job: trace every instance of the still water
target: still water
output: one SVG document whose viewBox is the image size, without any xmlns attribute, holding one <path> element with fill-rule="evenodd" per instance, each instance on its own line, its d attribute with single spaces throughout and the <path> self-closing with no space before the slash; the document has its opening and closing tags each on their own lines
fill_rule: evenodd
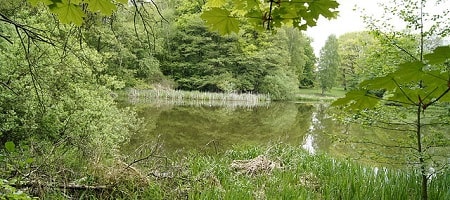
<svg viewBox="0 0 450 200">
<path fill-rule="evenodd" d="M 361 160 L 368 161 L 383 154 L 392 154 L 393 149 L 386 150 L 370 155 L 374 148 L 366 144 L 354 144 L 342 142 L 342 138 L 350 134 L 363 137 L 369 135 L 371 140 L 382 140 L 387 130 L 377 130 L 357 125 L 345 125 L 331 116 L 327 111 L 328 105 L 324 103 L 299 103 L 273 102 L 269 104 L 254 106 L 223 106 L 203 104 L 193 105 L 180 105 L 160 103 L 134 103 L 129 105 L 135 107 L 140 117 L 144 119 L 145 130 L 132 137 L 130 143 L 123 148 L 131 150 L 143 145 L 149 145 L 158 142 L 164 151 L 181 153 L 195 150 L 213 153 L 229 149 L 234 146 L 253 145 L 262 145 L 278 143 L 286 143 L 297 146 L 313 154 L 324 152 L 334 156 L 349 157 Z M 378 159 L 382 162 L 387 160 Z"/>
</svg>

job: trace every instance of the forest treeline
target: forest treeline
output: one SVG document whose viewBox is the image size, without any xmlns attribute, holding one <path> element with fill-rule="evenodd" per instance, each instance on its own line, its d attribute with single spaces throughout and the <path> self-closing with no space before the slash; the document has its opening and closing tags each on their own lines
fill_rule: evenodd
<svg viewBox="0 0 450 200">
<path fill-rule="evenodd" d="M 116 77 L 123 82 L 125 87 L 150 87 L 157 85 L 167 88 L 186 90 L 194 90 L 214 92 L 228 92 L 272 94 L 276 99 L 285 99 L 290 97 L 295 89 L 301 87 L 312 87 L 314 83 L 314 66 L 316 58 L 310 44 L 311 40 L 298 30 L 293 28 L 281 28 L 274 33 L 256 31 L 250 26 L 244 26 L 240 33 L 224 36 L 209 30 L 205 23 L 200 17 L 203 1 L 157 1 L 158 10 L 151 4 L 145 4 L 138 8 L 130 7 L 122 7 L 114 17 L 97 21 L 100 25 L 92 26 L 81 32 L 89 48 L 94 49 L 105 58 L 107 67 L 104 73 Z M 135 9 L 139 9 L 142 16 L 135 17 Z"/>
</svg>

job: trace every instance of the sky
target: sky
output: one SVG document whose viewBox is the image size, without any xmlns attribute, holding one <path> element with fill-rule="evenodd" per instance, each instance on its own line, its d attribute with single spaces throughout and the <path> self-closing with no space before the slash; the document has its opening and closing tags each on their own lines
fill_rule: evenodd
<svg viewBox="0 0 450 200">
<path fill-rule="evenodd" d="M 318 21 L 317 26 L 309 28 L 305 33 L 313 39 L 312 45 L 315 51 L 315 53 L 318 57 L 320 51 L 329 35 L 334 34 L 338 37 L 343 34 L 348 32 L 361 31 L 365 29 L 365 25 L 361 17 L 360 10 L 365 9 L 370 15 L 374 15 L 378 13 L 383 13 L 382 9 L 378 6 L 378 2 L 382 2 L 387 0 L 337 0 L 340 4 L 339 9 L 339 15 L 337 19 L 329 20 L 321 17 Z M 359 8 L 355 11 L 354 8 Z"/>
<path fill-rule="evenodd" d="M 393 0 L 337 0 L 340 5 L 338 9 L 339 15 L 337 19 L 329 20 L 323 18 L 319 18 L 317 26 L 308 28 L 307 32 L 305 33 L 313 39 L 312 45 L 314 49 L 316 56 L 319 57 L 319 53 L 329 35 L 333 34 L 338 37 L 343 34 L 349 32 L 362 31 L 366 29 L 366 27 L 361 17 L 361 11 L 364 10 L 364 15 L 371 16 L 383 15 L 384 11 L 379 4 L 387 4 Z M 440 7 L 435 6 L 436 1 L 431 0 L 427 2 L 427 5 L 424 12 L 435 13 L 442 13 L 443 10 L 450 8 L 450 0 L 445 1 Z M 406 27 L 399 21 L 392 20 L 388 23 L 398 27 Z M 444 38 L 445 43 L 450 43 L 450 38 Z"/>
</svg>

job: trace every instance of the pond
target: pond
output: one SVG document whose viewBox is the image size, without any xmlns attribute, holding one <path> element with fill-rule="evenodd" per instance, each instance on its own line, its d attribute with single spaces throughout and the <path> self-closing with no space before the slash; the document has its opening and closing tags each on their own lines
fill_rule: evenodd
<svg viewBox="0 0 450 200">
<path fill-rule="evenodd" d="M 139 117 L 144 118 L 145 130 L 133 136 L 129 144 L 124 147 L 125 151 L 131 151 L 145 145 L 149 146 L 156 142 L 161 146 L 160 150 L 171 153 L 182 154 L 191 150 L 196 150 L 211 153 L 222 152 L 235 146 L 252 145 L 272 145 L 278 143 L 286 143 L 300 147 L 313 154 L 325 152 L 333 156 L 348 157 L 366 162 L 385 163 L 392 163 L 392 160 L 388 160 L 382 155 L 403 155 L 398 149 L 381 148 L 368 144 L 359 144 L 342 142 L 343 138 L 351 134 L 355 137 L 369 137 L 373 143 L 382 143 L 385 134 L 391 133 L 386 130 L 369 128 L 356 124 L 348 125 L 336 120 L 327 112 L 328 104 L 324 103 L 309 103 L 275 102 L 259 105 L 247 106 L 243 105 L 223 106 L 215 104 L 177 104 L 157 102 L 136 102 L 128 104 L 137 109 Z"/>
</svg>

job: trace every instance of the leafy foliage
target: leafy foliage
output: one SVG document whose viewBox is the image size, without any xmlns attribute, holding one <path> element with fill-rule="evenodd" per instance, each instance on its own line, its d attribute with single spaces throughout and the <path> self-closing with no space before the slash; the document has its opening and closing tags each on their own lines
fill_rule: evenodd
<svg viewBox="0 0 450 200">
<path fill-rule="evenodd" d="M 337 73 L 338 68 L 340 64 L 340 58 L 338 50 L 339 46 L 337 39 L 335 35 L 330 35 L 327 40 L 324 47 L 320 50 L 320 57 L 318 67 L 318 75 L 320 86 L 322 90 L 322 94 L 330 89 L 335 86 Z"/>
<path fill-rule="evenodd" d="M 200 8 L 201 2 L 196 2 L 187 1 L 180 4 L 176 11 L 173 25 L 167 33 L 162 46 L 167 47 L 158 52 L 157 57 L 161 64 L 161 70 L 165 76 L 172 78 L 177 84 L 177 89 L 190 90 L 196 90 L 216 92 L 251 92 L 271 94 L 273 99 L 284 99 L 292 97 L 292 92 L 296 91 L 302 79 L 314 80 L 313 72 L 315 59 L 309 39 L 296 29 L 285 27 L 278 29 L 275 34 L 255 31 L 245 21 L 241 25 L 242 30 L 240 35 L 229 35 L 225 36 L 208 30 L 206 23 L 200 19 Z M 309 69 L 303 70 L 308 65 Z M 276 82 L 268 81 L 269 79 Z"/>
<path fill-rule="evenodd" d="M 304 1 L 297 0 L 287 1 L 279 1 L 271 0 L 267 2 L 263 1 L 247 0 L 243 1 L 239 0 L 211 0 L 205 5 L 205 9 L 201 17 L 209 24 L 213 30 L 217 30 L 221 33 L 229 34 L 233 32 L 238 32 L 239 20 L 244 21 L 248 21 L 255 28 L 259 30 L 266 28 L 266 29 L 279 28 L 284 25 L 291 26 L 305 31 L 308 27 L 315 26 L 319 17 L 322 16 L 328 19 L 331 19 L 337 17 L 337 11 L 335 11 L 340 4 L 334 0 Z"/>
<path fill-rule="evenodd" d="M 33 13 L 33 17 L 29 19 L 28 7 L 18 7 L 12 18 L 20 22 L 27 20 L 28 27 L 37 27 L 48 32 L 40 37 L 48 39 L 43 42 L 36 39 L 35 35 L 29 34 L 6 23 L 0 23 L 1 32 L 9 37 L 9 41 L 0 40 L 0 142 L 2 146 L 0 150 L 0 162 L 3 169 L 0 173 L 0 180 L 15 181 L 24 181 L 61 182 L 78 178 L 80 172 L 85 171 L 74 168 L 83 164 L 102 163 L 116 155 L 120 144 L 127 141 L 129 135 L 139 127 L 139 122 L 135 117 L 134 112 L 128 109 L 119 109 L 111 97 L 111 90 L 107 87 L 116 81 L 114 77 L 105 73 L 106 66 L 103 56 L 83 42 L 71 36 L 74 30 L 69 26 L 59 26 L 48 13 Z M 70 173 L 59 173 L 69 168 L 78 172 Z M 51 181 L 45 177 L 52 177 Z"/>
<path fill-rule="evenodd" d="M 370 113 L 363 118 L 369 119 L 370 124 L 381 123 L 386 128 L 400 129 L 410 138 L 403 140 L 394 139 L 398 144 L 390 147 L 412 149 L 412 157 L 415 161 L 415 166 L 419 169 L 421 177 L 421 199 L 427 200 L 430 176 L 440 173 L 429 169 L 448 168 L 448 156 L 439 156 L 441 153 L 448 155 L 448 146 L 450 139 L 437 129 L 448 125 L 448 113 L 443 106 L 448 105 L 450 88 L 450 61 L 449 46 L 442 46 L 433 49 L 431 53 L 427 53 L 434 42 L 433 36 L 444 37 L 448 32 L 448 25 L 439 23 L 440 19 L 448 20 L 449 9 L 445 9 L 441 15 L 437 14 L 433 15 L 425 11 L 431 1 L 418 1 L 402 0 L 395 3 L 401 4 L 390 8 L 386 5 L 385 12 L 394 14 L 405 22 L 408 29 L 421 33 L 417 36 L 408 32 L 401 32 L 385 33 L 377 29 L 376 33 L 382 36 L 382 44 L 388 46 L 392 45 L 409 58 L 405 60 L 398 60 L 393 63 L 393 67 L 382 75 L 362 82 L 355 91 L 349 93 L 343 98 L 336 101 L 333 105 L 340 106 L 357 113 Z M 415 47 L 419 46 L 418 51 L 398 43 L 398 37 L 412 40 Z M 393 106 L 398 107 L 401 112 L 391 113 L 385 111 Z M 427 21 L 432 23 L 429 29 L 425 29 Z M 426 115 L 424 111 L 430 112 L 430 116 Z M 382 27 L 390 27 L 385 23 Z M 438 6 L 443 1 L 437 1 Z"/>
<path fill-rule="evenodd" d="M 214 7 L 209 10 L 204 12 L 201 16 L 203 18 L 208 20 L 206 21 L 208 25 L 216 27 L 220 34 L 227 34 L 233 32 L 238 32 L 239 30 L 239 21 L 236 19 L 228 17 L 231 13 L 229 11 Z"/>
<path fill-rule="evenodd" d="M 45 5 L 49 8 L 51 12 L 57 15 L 59 20 L 63 23 L 73 23 L 80 26 L 83 22 L 83 19 L 86 15 L 85 11 L 81 8 L 83 7 L 87 8 L 87 10 L 93 13 L 99 13 L 103 15 L 111 15 L 117 8 L 115 3 L 124 4 L 128 3 L 128 0 L 28 0 L 32 5 L 37 6 L 41 4 Z"/>
<path fill-rule="evenodd" d="M 343 98 L 332 104 L 338 106 L 346 105 L 348 109 L 360 110 L 369 107 L 373 107 L 381 101 L 392 101 L 406 106 L 411 105 L 423 105 L 425 110 L 427 106 L 438 101 L 447 102 L 450 100 L 447 95 L 449 88 L 450 77 L 448 60 L 450 59 L 449 50 L 450 46 L 443 46 L 438 48 L 432 53 L 424 55 L 424 61 L 408 62 L 400 64 L 395 71 L 384 76 L 362 82 L 359 88 L 354 92 L 350 92 Z M 384 91 L 381 96 L 371 91 L 380 91 Z"/>
</svg>

